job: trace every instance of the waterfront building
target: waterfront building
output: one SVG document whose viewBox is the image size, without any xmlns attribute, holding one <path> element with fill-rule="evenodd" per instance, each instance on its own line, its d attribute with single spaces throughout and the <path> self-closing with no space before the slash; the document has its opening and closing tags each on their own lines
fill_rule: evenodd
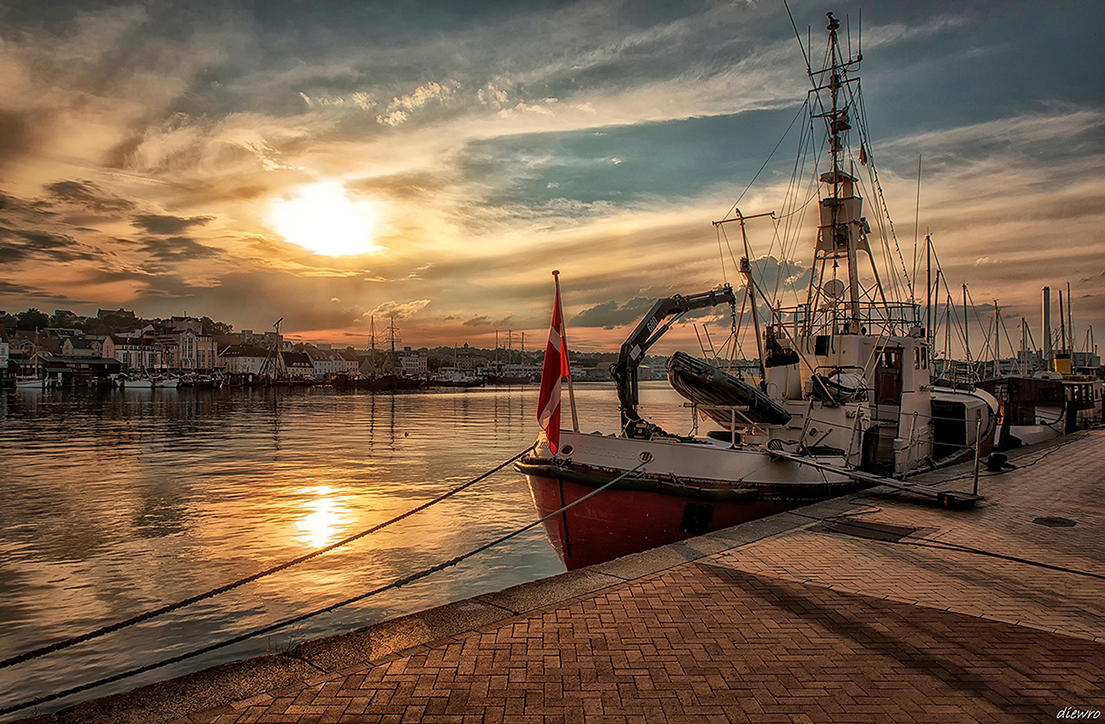
<svg viewBox="0 0 1105 724">
<path fill-rule="evenodd" d="M 172 316 L 169 321 L 168 326 L 169 331 L 176 332 L 192 331 L 197 335 L 202 335 L 203 331 L 201 320 L 195 318 Z"/>
<path fill-rule="evenodd" d="M 320 378 L 317 374 L 311 358 L 306 352 L 296 351 L 284 351 L 279 354 L 281 365 L 281 374 L 291 379 L 313 379 Z"/>
<path fill-rule="evenodd" d="M 270 351 L 254 345 L 244 345 L 238 344 L 228 346 L 218 354 L 216 366 L 231 375 L 260 376 L 265 369 L 266 363 L 270 357 Z"/>
<path fill-rule="evenodd" d="M 428 360 L 426 350 L 413 351 L 411 347 L 407 346 L 402 352 L 397 353 L 397 361 L 402 370 L 405 375 L 415 377 L 425 377 L 428 373 Z"/>
<path fill-rule="evenodd" d="M 178 350 L 178 368 L 186 370 L 210 370 L 216 367 L 216 345 L 213 337 L 200 334 L 191 327 L 187 327 L 170 335 Z"/>
<path fill-rule="evenodd" d="M 341 368 L 340 359 L 328 349 L 323 349 L 319 346 L 309 345 L 297 345 L 294 351 L 306 354 L 311 363 L 314 378 L 321 380 L 338 373 Z"/>
<path fill-rule="evenodd" d="M 62 343 L 61 348 L 61 355 L 68 357 L 94 357 L 98 358 L 102 356 L 103 348 L 103 337 L 66 337 Z"/>
<path fill-rule="evenodd" d="M 102 357 L 114 359 L 120 362 L 124 371 L 139 371 L 156 369 L 162 366 L 161 351 L 152 339 L 147 337 L 132 337 L 121 335 L 109 335 L 104 340 L 102 347 Z"/>
<path fill-rule="evenodd" d="M 341 374 L 356 374 L 361 365 L 363 358 L 359 356 L 351 349 L 340 350 L 336 353 L 339 357 L 341 361 Z"/>
<path fill-rule="evenodd" d="M 4 381 L 8 375 L 8 369 L 10 358 L 10 344 L 5 335 L 0 333 L 0 381 Z M 2 328 L 0 328 L 0 332 L 2 332 Z"/>
</svg>

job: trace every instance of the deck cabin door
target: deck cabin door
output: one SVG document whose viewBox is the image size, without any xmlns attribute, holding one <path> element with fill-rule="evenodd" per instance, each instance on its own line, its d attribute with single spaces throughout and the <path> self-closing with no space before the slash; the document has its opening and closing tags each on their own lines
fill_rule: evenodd
<svg viewBox="0 0 1105 724">
<path fill-rule="evenodd" d="M 900 405 L 903 388 L 903 348 L 885 348 L 880 355 L 878 364 L 876 369 L 875 392 L 877 404 Z"/>
</svg>

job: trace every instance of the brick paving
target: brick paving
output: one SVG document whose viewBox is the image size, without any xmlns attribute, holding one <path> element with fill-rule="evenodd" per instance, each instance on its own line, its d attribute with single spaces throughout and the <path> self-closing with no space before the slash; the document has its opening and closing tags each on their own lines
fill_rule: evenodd
<svg viewBox="0 0 1105 724">
<path fill-rule="evenodd" d="M 828 502 L 582 572 L 468 602 L 473 618 L 447 635 L 429 636 L 409 647 L 391 630 L 334 645 L 339 652 L 358 650 L 353 660 L 306 645 L 285 655 L 318 675 L 176 718 L 174 724 L 416 722 L 637 723 L 672 722 L 995 722 L 1054 721 L 1067 706 L 1083 711 L 1105 710 L 1105 543 L 1100 506 L 1105 483 L 1105 429 L 1079 435 L 1059 447 L 1031 450 L 1014 459 L 1019 469 L 981 479 L 985 502 L 973 510 L 945 511 L 907 496 L 862 495 Z M 874 540 L 827 527 L 824 518 L 860 525 L 889 524 L 915 529 L 898 543 Z M 1050 528 L 1031 522 L 1038 517 L 1065 517 L 1077 522 L 1074 527 Z M 56 715 L 58 722 L 79 721 L 79 707 Z M 437 632 L 432 615 L 413 627 Z M 963 471 L 932 474 L 943 481 Z M 961 478 L 950 487 L 970 487 Z"/>
<path fill-rule="evenodd" d="M 183 720 L 189 722 L 586 722 L 974 722 L 1051 721 L 1065 705 L 1105 707 L 1105 644 L 983 619 L 811 586 L 697 562 L 496 626 L 414 649 L 306 686 L 278 692 Z"/>
</svg>

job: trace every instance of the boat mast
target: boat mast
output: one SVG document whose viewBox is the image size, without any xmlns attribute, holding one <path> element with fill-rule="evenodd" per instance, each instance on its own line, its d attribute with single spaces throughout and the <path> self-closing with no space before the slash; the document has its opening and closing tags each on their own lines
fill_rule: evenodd
<svg viewBox="0 0 1105 724">
<path fill-rule="evenodd" d="M 1051 328 L 1050 324 L 1051 318 L 1050 304 L 1051 305 L 1050 287 L 1046 285 L 1043 289 L 1043 334 L 1042 336 L 1044 369 L 1051 369 L 1053 354 Z"/>
<path fill-rule="evenodd" d="M 1027 376 L 1027 351 L 1026 328 L 1026 321 L 1023 316 L 1021 319 L 1021 333 L 1022 331 L 1021 349 L 1020 372 L 1021 376 Z"/>
<path fill-rule="evenodd" d="M 827 55 L 829 67 L 819 71 L 809 71 L 814 99 L 820 112 L 811 114 L 811 119 L 820 118 L 826 123 L 831 170 L 821 174 L 818 180 L 826 186 L 826 196 L 821 199 L 818 238 L 815 249 L 814 267 L 821 272 L 811 275 L 809 299 L 814 300 L 825 281 L 825 265 L 830 259 L 834 270 L 840 267 L 840 260 L 844 259 L 848 276 L 843 334 L 862 334 L 861 296 L 857 256 L 860 250 L 867 252 L 881 297 L 881 284 L 867 238 L 870 228 L 862 214 L 862 200 L 855 192 L 857 178 L 844 170 L 846 134 L 851 128 L 847 95 L 853 92 L 847 87 L 853 83 L 858 84 L 858 78 L 849 78 L 847 73 L 861 62 L 862 54 L 844 59 L 837 32 L 841 25 L 832 13 L 827 13 L 829 37 Z M 867 150 L 861 138 L 860 163 L 867 164 Z M 812 325 L 813 310 L 809 309 L 809 317 Z"/>
<path fill-rule="evenodd" d="M 1061 335 L 1060 334 L 1061 346 L 1061 354 L 1067 354 L 1067 339 L 1066 330 L 1067 326 L 1064 314 L 1064 309 L 1063 292 L 1061 288 L 1059 291 L 1059 303 Z"/>
<path fill-rule="evenodd" d="M 733 210 L 740 221 L 745 256 L 740 259 L 740 272 L 745 278 L 745 287 L 749 300 L 760 364 L 760 377 L 762 384 L 766 384 L 766 361 L 762 337 L 760 329 L 756 305 L 755 288 L 750 261 L 750 250 L 746 232 L 745 218 L 738 207 Z"/>
<path fill-rule="evenodd" d="M 1075 339 L 1072 312 L 1072 296 L 1069 282 L 1066 283 L 1067 291 L 1067 323 L 1069 330 L 1068 337 L 1070 341 L 1070 348 L 1068 351 L 1072 356 L 1073 361 L 1073 354 L 1076 342 Z"/>
<path fill-rule="evenodd" d="M 998 304 L 998 300 L 994 299 L 995 315 L 995 340 L 994 361 L 995 365 L 994 370 L 994 377 L 1000 377 L 1000 308 Z"/>
<path fill-rule="evenodd" d="M 370 362 L 373 380 L 377 377 L 375 341 L 374 316 L 370 316 L 370 321 L 371 328 L 370 337 Z"/>
<path fill-rule="evenodd" d="M 926 317 L 925 324 L 926 334 L 931 340 L 933 331 L 932 328 L 932 272 L 931 263 L 932 249 L 931 234 L 926 234 L 926 267 L 927 271 L 926 278 L 927 287 L 926 296 Z"/>
<path fill-rule="evenodd" d="M 963 300 L 964 320 L 963 324 L 964 332 L 965 351 L 968 373 L 969 375 L 970 365 L 972 360 L 969 342 L 968 306 L 967 297 L 967 286 L 964 282 L 962 286 L 963 296 Z"/>
</svg>

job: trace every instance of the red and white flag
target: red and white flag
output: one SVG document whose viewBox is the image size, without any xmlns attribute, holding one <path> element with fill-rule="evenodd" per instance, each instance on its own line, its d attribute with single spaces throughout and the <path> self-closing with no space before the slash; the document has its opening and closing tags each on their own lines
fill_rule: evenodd
<svg viewBox="0 0 1105 724">
<path fill-rule="evenodd" d="M 559 447 L 562 378 L 570 374 L 567 352 L 564 343 L 564 331 L 558 284 L 557 282 L 553 313 L 548 342 L 544 358 L 537 411 L 537 418 L 548 440 L 551 451 L 555 453 Z"/>
</svg>

